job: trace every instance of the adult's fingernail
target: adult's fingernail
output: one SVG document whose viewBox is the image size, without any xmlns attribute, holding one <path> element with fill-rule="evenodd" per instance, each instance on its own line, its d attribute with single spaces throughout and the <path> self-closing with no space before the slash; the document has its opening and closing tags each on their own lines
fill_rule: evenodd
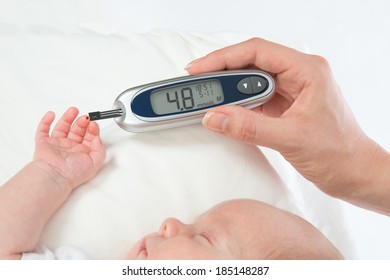
<svg viewBox="0 0 390 280">
<path fill-rule="evenodd" d="M 228 121 L 228 117 L 226 114 L 213 112 L 208 112 L 204 117 L 202 121 L 202 122 L 205 127 L 214 131 L 220 132 L 224 132 L 226 128 Z"/>
<path fill-rule="evenodd" d="M 202 58 L 197 58 L 199 59 L 196 59 L 192 61 L 188 64 L 185 66 L 184 70 L 187 70 L 192 67 L 195 63 L 201 59 Z"/>
</svg>

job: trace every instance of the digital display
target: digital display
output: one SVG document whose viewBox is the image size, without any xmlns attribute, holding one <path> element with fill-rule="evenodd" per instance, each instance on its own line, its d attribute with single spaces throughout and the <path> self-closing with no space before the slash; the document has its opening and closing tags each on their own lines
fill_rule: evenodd
<svg viewBox="0 0 390 280">
<path fill-rule="evenodd" d="M 182 112 L 205 108 L 219 104 L 224 101 L 224 96 L 221 84 L 219 80 L 206 80 L 184 84 L 179 86 L 163 88 L 164 89 L 159 89 L 151 93 L 150 99 L 152 108 L 156 115 L 161 115 Z"/>
</svg>

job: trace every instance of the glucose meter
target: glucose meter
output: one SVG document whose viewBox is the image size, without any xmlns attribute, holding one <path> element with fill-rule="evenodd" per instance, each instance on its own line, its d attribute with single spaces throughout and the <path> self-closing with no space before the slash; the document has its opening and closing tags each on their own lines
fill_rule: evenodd
<svg viewBox="0 0 390 280">
<path fill-rule="evenodd" d="M 185 76 L 151 83 L 127 89 L 118 96 L 113 105 L 113 110 L 92 112 L 88 114 L 91 120 L 96 120 L 108 118 L 113 118 L 120 127 L 131 132 L 142 132 L 166 129 L 176 127 L 199 123 L 207 111 L 211 108 L 224 105 L 238 105 L 248 108 L 254 108 L 270 100 L 275 93 L 275 84 L 272 76 L 265 72 L 257 70 L 239 70 L 235 71 L 224 71 Z"/>
</svg>

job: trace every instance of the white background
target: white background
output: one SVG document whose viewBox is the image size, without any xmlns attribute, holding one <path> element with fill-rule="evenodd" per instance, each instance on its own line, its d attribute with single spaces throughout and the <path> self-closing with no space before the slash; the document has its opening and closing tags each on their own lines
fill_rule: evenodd
<svg viewBox="0 0 390 280">
<path fill-rule="evenodd" d="M 145 32 L 158 28 L 207 33 L 222 32 L 235 32 L 260 36 L 274 40 L 299 39 L 303 40 L 311 52 L 326 57 L 330 62 L 339 84 L 347 100 L 364 130 L 375 140 L 390 151 L 390 111 L 387 105 L 390 101 L 389 79 L 390 51 L 390 2 L 385 0 L 361 1 L 341 0 L 314 1 L 307 0 L 285 1 L 263 1 L 259 0 L 219 1 L 202 0 L 190 1 L 170 0 L 137 2 L 136 6 L 131 1 L 111 1 L 110 8 L 138 32 Z M 360 252 L 360 257 L 364 259 L 390 259 L 390 218 L 350 206 L 350 210 L 353 226 Z M 143 8 L 148 12 L 142 13 Z"/>
<path fill-rule="evenodd" d="M 112 23 L 109 33 L 127 26 L 137 32 L 147 32 L 155 28 L 206 33 L 232 32 L 264 37 L 276 41 L 303 40 L 311 52 L 326 57 L 330 62 L 337 80 L 348 102 L 364 130 L 375 140 L 390 151 L 390 131 L 389 127 L 390 111 L 388 107 L 390 92 L 388 85 L 390 58 L 390 2 L 385 0 L 360 1 L 342 0 L 313 1 L 307 0 L 285 1 L 243 0 L 237 1 L 195 0 L 191 1 L 177 0 L 130 1 L 126 0 L 97 0 L 97 8 L 107 10 L 119 20 Z M 351 206 L 349 208 L 354 230 L 362 259 L 390 259 L 390 218 Z M 1 9 L 1 4 L 10 1 L 0 0 L 0 19 L 5 18 L 10 22 L 19 20 L 17 16 Z M 34 1 L 24 2 L 20 5 L 21 9 L 34 10 Z M 52 0 L 49 5 L 61 6 L 65 2 Z M 68 0 L 84 5 L 88 0 Z"/>
</svg>

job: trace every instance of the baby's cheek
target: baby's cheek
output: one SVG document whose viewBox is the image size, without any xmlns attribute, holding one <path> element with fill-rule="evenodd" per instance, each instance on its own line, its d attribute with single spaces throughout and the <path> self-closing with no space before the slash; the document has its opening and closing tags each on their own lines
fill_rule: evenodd
<svg viewBox="0 0 390 280">
<path fill-rule="evenodd" d="M 152 248 L 148 252 L 148 258 L 151 259 L 167 260 L 171 259 L 180 260 L 197 259 L 196 256 L 199 255 L 200 248 L 192 242 L 188 242 L 181 240 L 175 240 L 175 238 L 171 238 L 164 241 Z"/>
<path fill-rule="evenodd" d="M 139 241 L 138 243 L 129 250 L 125 258 L 127 260 L 132 260 L 137 259 L 137 250 L 138 244 L 141 242 Z"/>
<path fill-rule="evenodd" d="M 217 259 L 229 259 L 229 256 L 222 254 L 221 252 L 210 246 L 206 246 L 193 241 L 183 242 L 173 242 L 167 241 L 163 243 L 165 244 L 160 244 L 161 246 L 156 247 L 155 250 L 149 252 L 149 259 L 158 259 L 162 260 L 166 259 L 183 260 L 194 260 Z"/>
</svg>

